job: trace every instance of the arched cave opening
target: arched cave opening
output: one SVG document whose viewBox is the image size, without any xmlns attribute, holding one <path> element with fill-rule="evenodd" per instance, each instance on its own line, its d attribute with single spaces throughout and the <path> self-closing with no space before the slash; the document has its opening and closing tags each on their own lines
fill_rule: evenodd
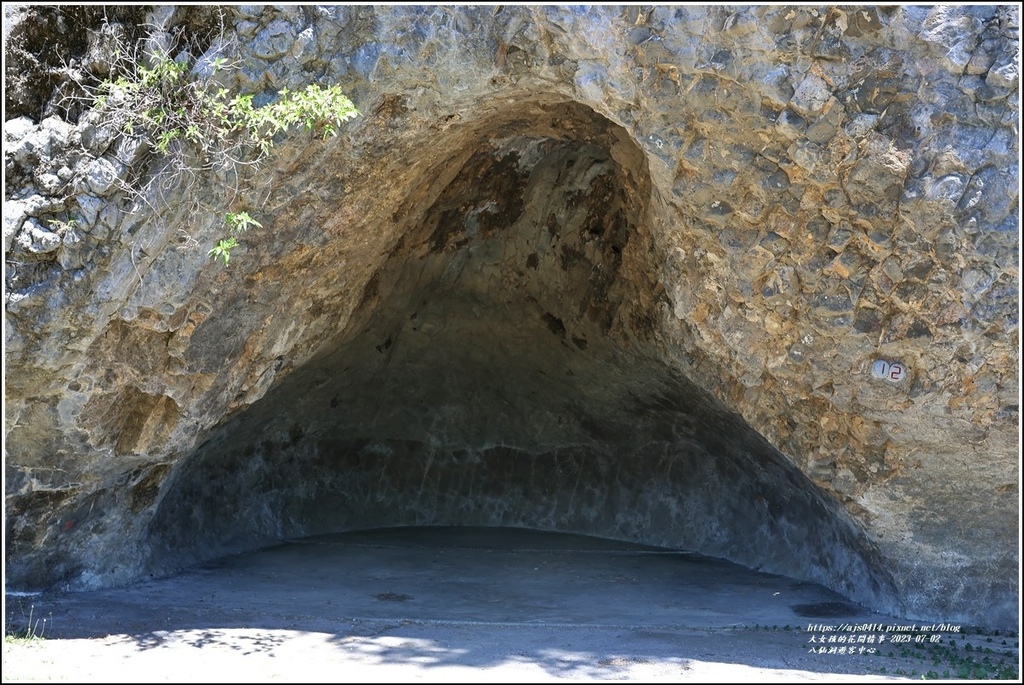
<svg viewBox="0 0 1024 685">
<path fill-rule="evenodd" d="M 825 585 L 869 606 L 889 606 L 893 587 L 870 542 L 843 508 L 738 416 L 668 363 L 659 348 L 657 267 L 651 224 L 660 196 L 650 177 L 645 156 L 624 129 L 579 103 L 539 102 L 515 107 L 517 114 L 490 111 L 470 125 L 472 145 L 449 158 L 460 160 L 458 169 L 423 168 L 425 186 L 440 177 L 452 179 L 394 211 L 393 219 L 405 227 L 387 259 L 366 285 L 361 304 L 344 330 L 255 404 L 215 428 L 193 454 L 175 464 L 149 527 L 149 567 L 154 573 L 286 538 L 362 529 L 412 525 L 503 526 L 584 534 L 693 551 Z"/>
</svg>

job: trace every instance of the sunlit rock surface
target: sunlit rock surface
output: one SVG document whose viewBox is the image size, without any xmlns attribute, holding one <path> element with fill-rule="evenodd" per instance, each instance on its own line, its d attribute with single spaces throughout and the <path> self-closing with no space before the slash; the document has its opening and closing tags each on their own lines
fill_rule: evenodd
<svg viewBox="0 0 1024 685">
<path fill-rule="evenodd" d="M 441 524 L 526 526 L 679 547 L 824 584 L 872 608 L 905 616 L 1011 627 L 1018 623 L 1019 10 L 1015 7 L 757 7 L 379 6 L 182 8 L 102 11 L 86 7 L 5 9 L 5 458 L 8 585 L 19 588 L 106 586 L 286 537 L 384 525 Z M 297 132 L 280 140 L 267 167 L 246 177 L 185 180 L 133 205 L 118 189 L 145 156 L 69 98 L 68 66 L 104 77 L 109 36 L 227 57 L 235 66 L 224 85 L 269 101 L 282 88 L 339 83 L 363 114 L 330 139 Z M 226 268 L 208 257 L 228 205 L 251 210 L 264 228 L 250 231 Z"/>
</svg>

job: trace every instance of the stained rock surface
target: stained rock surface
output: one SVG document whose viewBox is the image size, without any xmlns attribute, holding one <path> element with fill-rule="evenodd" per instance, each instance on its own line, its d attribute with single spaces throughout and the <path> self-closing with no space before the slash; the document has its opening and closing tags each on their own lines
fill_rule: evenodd
<svg viewBox="0 0 1024 685">
<path fill-rule="evenodd" d="M 7 583 L 20 589 L 107 587 L 287 537 L 393 525 L 502 525 L 572 532 L 685 549 L 825 585 L 864 605 L 893 615 L 1006 627 L 1018 624 L 1019 518 L 1019 9 L 1015 7 L 343 6 L 124 7 L 111 14 L 85 6 L 5 8 L 5 487 Z M 117 40 L 165 47 L 200 73 L 218 55 L 232 63 L 223 86 L 270 103 L 282 89 L 339 83 L 363 114 L 330 139 L 297 132 L 280 137 L 267 166 L 241 177 L 179 178 L 134 201 L 122 189 L 161 164 L 75 99 L 73 78 L 105 78 Z M 260 220 L 226 267 L 206 255 L 223 231 L 223 211 L 243 208 Z"/>
</svg>

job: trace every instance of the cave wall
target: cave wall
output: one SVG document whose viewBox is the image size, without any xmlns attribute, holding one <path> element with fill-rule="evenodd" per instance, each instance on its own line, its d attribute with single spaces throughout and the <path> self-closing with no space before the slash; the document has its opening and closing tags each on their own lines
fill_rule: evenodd
<svg viewBox="0 0 1024 685">
<path fill-rule="evenodd" d="M 380 522 L 483 522 L 567 529 L 703 549 L 751 565 L 819 580 L 861 601 L 902 615 L 1008 626 L 1018 623 L 1019 10 L 1015 7 L 262 7 L 238 6 L 223 11 L 167 7 L 109 18 L 134 36 L 145 21 L 162 41 L 190 31 L 239 64 L 227 86 L 263 95 L 313 82 L 341 84 L 363 113 L 331 140 L 296 133 L 280 143 L 269 165 L 240 189 L 262 224 L 226 269 L 204 254 L 221 229 L 218 216 L 189 213 L 196 201 L 216 208 L 226 193 L 215 181 L 131 207 L 116 190 L 132 150 L 88 113 L 62 110 L 60 71 L 40 58 L 55 26 L 81 69 L 103 70 L 102 16 L 43 7 L 5 16 L 6 79 L 18 96 L 5 96 L 5 506 L 8 582 L 27 587 L 108 585 L 277 537 Z M 907 374 L 895 383 L 872 374 L 878 360 L 903 364 Z M 12 78 L 11 62 L 46 72 L 48 80 Z M 464 482 L 469 464 L 477 475 L 493 474 L 494 492 Z M 79 228 L 58 235 L 47 221 L 69 216 Z M 540 491 L 525 485 L 537 468 L 551 485 Z M 577 501 L 569 480 L 593 484 Z"/>
</svg>

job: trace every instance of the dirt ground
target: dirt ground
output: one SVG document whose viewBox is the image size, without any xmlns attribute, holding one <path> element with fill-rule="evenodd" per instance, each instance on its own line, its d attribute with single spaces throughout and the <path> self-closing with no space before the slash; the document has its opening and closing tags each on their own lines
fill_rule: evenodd
<svg viewBox="0 0 1024 685">
<path fill-rule="evenodd" d="M 524 682 L 622 680 L 673 682 L 682 680 L 739 682 L 862 681 L 1014 677 L 1020 672 L 1018 637 L 899 619 L 868 611 L 817 585 L 762 573 L 696 555 L 578 536 L 509 529 L 422 528 L 381 530 L 311 538 L 229 558 L 127 588 L 62 595 L 5 595 L 4 681 L 121 682 Z"/>
</svg>

